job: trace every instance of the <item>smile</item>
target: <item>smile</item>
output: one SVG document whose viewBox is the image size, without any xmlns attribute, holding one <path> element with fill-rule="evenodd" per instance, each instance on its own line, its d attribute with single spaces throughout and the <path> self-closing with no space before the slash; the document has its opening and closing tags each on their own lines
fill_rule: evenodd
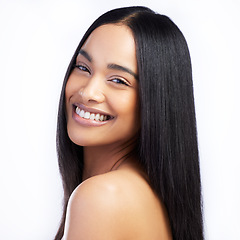
<svg viewBox="0 0 240 240">
<path fill-rule="evenodd" d="M 114 118 L 109 115 L 105 115 L 98 113 L 92 113 L 79 108 L 77 105 L 75 110 L 76 114 L 82 118 L 86 119 L 93 120 L 100 122 L 106 121 L 111 119 Z"/>
</svg>

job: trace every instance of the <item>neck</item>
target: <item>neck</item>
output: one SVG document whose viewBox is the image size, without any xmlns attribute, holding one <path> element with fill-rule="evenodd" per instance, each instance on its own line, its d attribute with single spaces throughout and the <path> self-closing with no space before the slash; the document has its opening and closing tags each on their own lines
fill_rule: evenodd
<svg viewBox="0 0 240 240">
<path fill-rule="evenodd" d="M 129 155 L 133 149 L 133 144 L 129 144 L 126 146 L 94 146 L 90 146 L 84 147 L 84 159 L 83 180 L 84 180 L 90 177 L 101 174 L 109 172 L 113 170 L 115 170 L 125 161 L 130 161 L 134 157 Z"/>
</svg>

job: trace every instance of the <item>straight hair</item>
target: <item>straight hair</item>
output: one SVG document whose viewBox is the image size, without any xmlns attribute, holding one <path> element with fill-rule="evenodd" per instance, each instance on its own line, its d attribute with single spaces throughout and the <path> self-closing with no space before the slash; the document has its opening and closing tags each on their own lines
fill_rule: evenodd
<svg viewBox="0 0 240 240">
<path fill-rule="evenodd" d="M 59 105 L 57 129 L 57 148 L 59 168 L 63 183 L 64 195 L 63 213 L 60 226 L 54 240 L 60 240 L 63 235 L 68 201 L 73 190 L 82 182 L 83 162 L 83 147 L 75 144 L 69 139 L 67 132 L 67 124 L 65 112 L 65 89 L 67 81 L 74 67 L 77 55 L 82 46 L 89 36 L 97 27 L 107 24 L 122 24 L 128 26 L 132 31 L 136 46 L 136 53 L 138 69 L 140 115 L 141 126 L 140 133 L 135 149 L 139 162 L 145 170 L 149 178 L 151 186 L 165 206 L 169 217 L 173 240 L 203 240 L 202 206 L 201 189 L 196 123 L 193 90 L 192 73 L 190 56 L 186 40 L 177 26 L 166 16 L 156 13 L 145 7 L 127 7 L 112 10 L 102 15 L 92 24 L 83 37 L 74 54 L 67 70 L 63 84 Z"/>
</svg>

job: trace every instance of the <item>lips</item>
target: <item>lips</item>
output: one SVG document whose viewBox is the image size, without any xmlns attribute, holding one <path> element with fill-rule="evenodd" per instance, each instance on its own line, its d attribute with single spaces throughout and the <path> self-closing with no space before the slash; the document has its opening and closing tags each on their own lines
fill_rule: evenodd
<svg viewBox="0 0 240 240">
<path fill-rule="evenodd" d="M 80 105 L 79 106 L 75 106 L 74 104 L 75 113 L 82 118 L 86 119 L 87 120 L 92 120 L 97 122 L 101 122 L 106 121 L 113 119 L 113 116 L 107 115 L 108 114 L 104 114 L 101 112 L 96 111 L 98 110 L 92 109 L 92 110 Z"/>
</svg>

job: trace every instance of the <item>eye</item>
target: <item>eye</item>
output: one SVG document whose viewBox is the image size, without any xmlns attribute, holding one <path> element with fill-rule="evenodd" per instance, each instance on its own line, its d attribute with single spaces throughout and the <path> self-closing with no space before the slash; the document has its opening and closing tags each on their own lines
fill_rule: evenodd
<svg viewBox="0 0 240 240">
<path fill-rule="evenodd" d="M 124 85 L 129 86 L 129 84 L 125 81 L 121 79 L 117 78 L 113 78 L 115 79 L 109 80 L 115 83 Z"/>
<path fill-rule="evenodd" d="M 85 66 L 81 64 L 75 64 L 75 68 L 77 68 L 81 71 L 90 73 L 90 70 Z"/>
</svg>

